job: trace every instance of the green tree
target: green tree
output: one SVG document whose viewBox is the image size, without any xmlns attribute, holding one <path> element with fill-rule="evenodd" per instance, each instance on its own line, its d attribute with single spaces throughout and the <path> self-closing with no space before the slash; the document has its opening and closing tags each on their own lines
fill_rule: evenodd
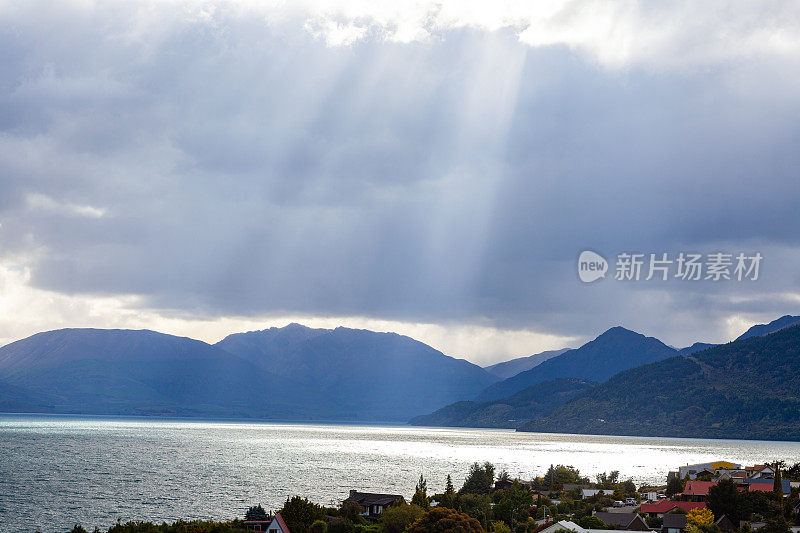
<svg viewBox="0 0 800 533">
<path fill-rule="evenodd" d="M 329 520 L 328 525 L 327 533 L 353 533 L 355 529 L 351 521 L 343 517 L 335 517 Z"/>
<path fill-rule="evenodd" d="M 684 482 L 677 476 L 674 477 L 671 477 L 668 481 L 665 493 L 669 498 L 684 491 Z"/>
<path fill-rule="evenodd" d="M 358 523 L 362 521 L 362 517 L 361 514 L 364 510 L 361 505 L 354 501 L 350 500 L 344 500 L 339 509 L 339 515 L 352 523 Z"/>
<path fill-rule="evenodd" d="M 309 528 L 311 533 L 326 533 L 328 528 L 327 524 L 324 520 L 318 519 L 313 522 Z"/>
<path fill-rule="evenodd" d="M 783 461 L 776 461 L 774 464 L 775 475 L 774 478 L 773 491 L 783 497 L 783 491 L 781 473 L 781 468 Z"/>
<path fill-rule="evenodd" d="M 409 526 L 424 516 L 425 512 L 422 508 L 414 504 L 409 505 L 404 503 L 399 503 L 386 508 L 381 514 L 379 520 L 385 529 L 387 533 L 401 533 L 406 530 Z"/>
<path fill-rule="evenodd" d="M 529 510 L 533 502 L 533 494 L 519 483 L 515 481 L 511 487 L 507 490 L 503 491 L 499 499 L 492 509 L 494 518 L 507 522 L 510 526 L 512 531 L 514 530 L 514 521 L 526 521 L 529 515 Z"/>
<path fill-rule="evenodd" d="M 511 528 L 502 521 L 492 522 L 492 528 L 493 526 L 494 533 L 511 533 Z"/>
<path fill-rule="evenodd" d="M 427 482 L 421 473 L 415 489 L 415 492 L 421 492 L 426 495 L 427 495 Z"/>
<path fill-rule="evenodd" d="M 582 528 L 587 529 L 607 529 L 608 527 L 604 522 L 595 516 L 584 516 L 579 520 L 579 524 Z"/>
<path fill-rule="evenodd" d="M 609 473 L 604 472 L 596 475 L 596 481 L 598 488 L 607 489 L 613 489 L 615 485 L 617 485 L 619 481 L 619 471 L 614 470 Z"/>
<path fill-rule="evenodd" d="M 280 512 L 286 524 L 292 533 L 310 533 L 310 526 L 315 521 L 324 518 L 324 513 L 322 507 L 311 502 L 307 499 L 299 496 L 293 496 L 292 498 L 288 498 Z"/>
<path fill-rule="evenodd" d="M 249 507 L 245 514 L 244 519 L 247 520 L 256 520 L 265 521 L 269 518 L 266 512 L 260 504 L 258 505 Z"/>
<path fill-rule="evenodd" d="M 483 466 L 476 462 L 471 465 L 469 474 L 458 494 L 489 494 L 493 488 L 494 480 L 494 466 L 489 462 L 485 462 Z"/>
<path fill-rule="evenodd" d="M 448 473 L 446 480 L 445 494 L 453 494 L 455 493 L 454 488 L 451 477 Z"/>
<path fill-rule="evenodd" d="M 411 503 L 427 511 L 430 507 L 430 501 L 425 492 L 417 490 L 413 496 Z"/>
<path fill-rule="evenodd" d="M 706 502 L 709 509 L 713 512 L 714 516 L 719 517 L 726 515 L 734 524 L 738 524 L 740 519 L 739 499 L 739 492 L 734 482 L 729 479 L 722 479 L 716 485 L 709 488 Z"/>
<path fill-rule="evenodd" d="M 451 509 L 436 507 L 427 513 L 408 528 L 408 533 L 484 533 L 484 529 L 476 519 L 466 514 Z"/>
<path fill-rule="evenodd" d="M 791 530 L 787 521 L 783 515 L 777 515 L 767 519 L 764 526 L 762 528 L 758 529 L 759 533 L 790 533 Z"/>
</svg>

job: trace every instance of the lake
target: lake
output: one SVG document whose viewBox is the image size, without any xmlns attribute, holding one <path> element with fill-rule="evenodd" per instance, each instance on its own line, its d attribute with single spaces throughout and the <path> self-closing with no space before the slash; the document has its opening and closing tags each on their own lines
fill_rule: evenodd
<svg viewBox="0 0 800 533">
<path fill-rule="evenodd" d="M 260 503 L 267 509 L 278 509 L 289 495 L 300 494 L 322 504 L 338 504 L 351 489 L 402 494 L 410 498 L 419 475 L 424 474 L 433 493 L 442 490 L 448 473 L 458 489 L 472 461 L 492 461 L 500 469 L 525 479 L 543 474 L 550 464 L 571 464 L 588 476 L 615 469 L 636 482 L 664 483 L 667 471 L 683 464 L 723 459 L 751 465 L 780 458 L 792 463 L 800 460 L 800 442 L 779 442 L 539 434 L 500 430 L 290 423 L 61 416 L 0 415 L 0 531 L 66 531 L 78 522 L 91 531 L 96 525 L 106 529 L 118 519 L 162 520 L 241 517 L 248 506 Z"/>
</svg>

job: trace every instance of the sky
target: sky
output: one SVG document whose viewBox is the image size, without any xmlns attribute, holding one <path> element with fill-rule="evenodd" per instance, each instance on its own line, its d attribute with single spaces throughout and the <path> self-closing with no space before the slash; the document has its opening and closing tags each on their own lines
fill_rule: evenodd
<svg viewBox="0 0 800 533">
<path fill-rule="evenodd" d="M 796 2 L 677 2 L 265 1 L 0 0 L 0 344 L 60 327 L 146 328 L 215 342 L 230 333 L 300 322 L 315 327 L 347 326 L 408 334 L 456 357 L 486 364 L 550 349 L 576 346 L 619 324 L 675 346 L 731 340 L 751 325 L 800 311 L 800 4 Z M 677 257 L 681 253 L 762 255 L 757 279 L 714 279 L 684 280 L 670 270 L 666 279 L 614 279 L 620 253 Z M 588 249 L 608 262 L 606 277 L 585 284 L 578 276 L 578 256 Z"/>
</svg>

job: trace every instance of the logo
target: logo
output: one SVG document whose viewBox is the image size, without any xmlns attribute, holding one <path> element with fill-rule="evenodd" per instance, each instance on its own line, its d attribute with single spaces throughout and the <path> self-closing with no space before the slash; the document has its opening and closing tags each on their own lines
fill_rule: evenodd
<svg viewBox="0 0 800 533">
<path fill-rule="evenodd" d="M 586 250 L 580 253 L 578 260 L 578 274 L 581 281 L 585 283 L 590 283 L 604 277 L 608 269 L 608 262 L 600 255 L 592 251 Z"/>
</svg>

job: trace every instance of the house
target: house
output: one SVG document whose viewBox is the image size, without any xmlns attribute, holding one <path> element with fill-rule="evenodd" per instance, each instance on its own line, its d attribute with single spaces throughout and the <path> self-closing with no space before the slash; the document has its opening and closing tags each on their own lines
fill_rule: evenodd
<svg viewBox="0 0 800 533">
<path fill-rule="evenodd" d="M 754 478 L 756 479 L 748 479 L 742 480 L 742 483 L 746 485 L 749 492 L 759 491 L 764 492 L 772 492 L 774 488 L 774 479 Z M 788 496 L 791 492 L 791 481 L 782 479 L 782 490 L 784 497 Z"/>
<path fill-rule="evenodd" d="M 577 533 L 584 533 L 587 531 L 576 523 L 569 521 L 560 521 L 553 524 L 540 531 L 539 533 L 556 533 L 562 531 Z"/>
<path fill-rule="evenodd" d="M 636 513 L 595 512 L 594 515 L 596 517 L 607 525 L 612 525 L 619 529 L 633 531 L 649 531 L 650 528 L 641 516 Z"/>
<path fill-rule="evenodd" d="M 691 509 L 698 508 L 706 508 L 706 502 L 700 502 L 673 501 L 669 500 L 663 499 L 653 503 L 642 503 L 640 508 L 641 512 L 646 513 L 652 517 L 662 517 L 674 509 L 680 509 L 688 513 Z"/>
<path fill-rule="evenodd" d="M 531 490 L 531 483 L 529 482 L 522 481 L 518 479 L 514 480 L 508 479 L 501 480 L 495 481 L 494 490 L 507 490 L 511 488 L 515 482 L 520 485 L 524 488 Z"/>
<path fill-rule="evenodd" d="M 736 464 L 726 461 L 717 461 L 713 462 L 703 463 L 681 466 L 678 470 L 678 477 L 681 479 L 685 479 L 688 474 L 690 480 L 694 480 L 700 472 L 709 472 L 714 473 L 720 470 L 737 470 L 742 468 L 741 464 Z"/>
<path fill-rule="evenodd" d="M 687 522 L 686 514 L 674 513 L 668 513 L 663 516 L 663 522 L 662 524 L 661 533 L 685 533 Z"/>
<path fill-rule="evenodd" d="M 704 481 L 687 481 L 684 490 L 681 494 L 681 500 L 685 501 L 698 502 L 706 501 L 709 489 L 717 484 L 716 482 Z"/>
<path fill-rule="evenodd" d="M 344 501 L 353 501 L 362 506 L 362 516 L 373 517 L 377 517 L 386 508 L 397 502 L 405 502 L 404 498 L 400 495 L 382 494 L 359 492 L 351 489 L 349 497 Z"/>
<path fill-rule="evenodd" d="M 581 489 L 581 498 L 587 498 L 595 496 L 599 494 L 603 494 L 608 493 L 610 494 L 614 492 L 610 490 L 604 491 L 601 489 Z"/>
<path fill-rule="evenodd" d="M 723 514 L 722 516 L 715 520 L 715 524 L 719 527 L 722 533 L 730 533 L 734 532 L 737 528 L 733 521 Z"/>
<path fill-rule="evenodd" d="M 257 520 L 244 521 L 244 529 L 248 531 L 258 531 L 270 533 L 290 533 L 289 529 L 286 525 L 280 513 L 275 513 L 275 516 L 265 521 Z"/>
<path fill-rule="evenodd" d="M 666 497 L 665 496 L 656 491 L 647 491 L 640 493 L 643 500 L 646 501 L 655 501 L 659 499 L 660 496 L 661 498 Z"/>
<path fill-rule="evenodd" d="M 760 464 L 762 465 L 755 465 L 751 467 L 745 467 L 746 477 L 755 479 L 760 478 L 774 478 L 775 472 L 773 468 L 767 465 Z"/>
</svg>

